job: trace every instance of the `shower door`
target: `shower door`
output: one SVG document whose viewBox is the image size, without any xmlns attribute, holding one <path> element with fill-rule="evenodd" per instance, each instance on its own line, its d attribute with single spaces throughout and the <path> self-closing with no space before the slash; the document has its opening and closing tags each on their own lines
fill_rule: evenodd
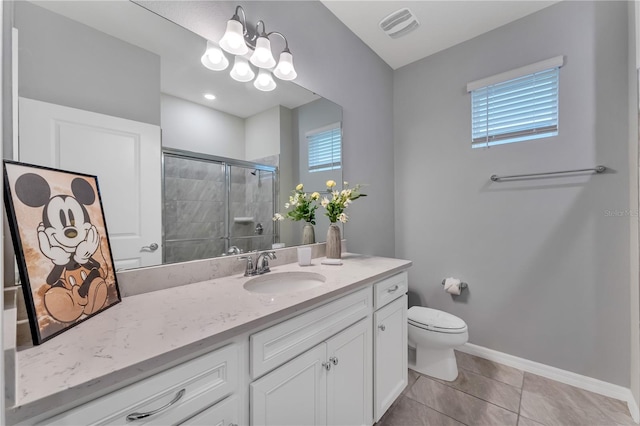
<svg viewBox="0 0 640 426">
<path fill-rule="evenodd" d="M 273 222 L 277 167 L 171 149 L 164 149 L 163 154 L 163 198 L 164 202 L 163 231 L 164 263 L 170 263 L 209 258 L 229 254 L 233 247 L 243 251 L 262 250 L 270 248 L 275 239 Z"/>
<path fill-rule="evenodd" d="M 230 196 L 229 211 L 229 247 L 236 247 L 245 252 L 256 250 L 265 250 L 271 248 L 275 237 L 273 217 L 274 213 L 275 185 L 276 173 L 273 167 L 255 164 L 248 165 L 230 164 L 229 169 L 230 182 L 229 191 Z"/>
</svg>

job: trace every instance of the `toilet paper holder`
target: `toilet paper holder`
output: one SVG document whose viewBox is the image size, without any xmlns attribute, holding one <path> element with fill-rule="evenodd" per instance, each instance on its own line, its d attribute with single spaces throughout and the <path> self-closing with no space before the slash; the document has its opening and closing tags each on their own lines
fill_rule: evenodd
<svg viewBox="0 0 640 426">
<path fill-rule="evenodd" d="M 468 288 L 468 284 L 464 282 L 461 282 L 460 285 L 460 291 L 466 290 Z M 444 286 L 446 281 L 446 278 L 442 280 L 442 285 Z"/>
</svg>

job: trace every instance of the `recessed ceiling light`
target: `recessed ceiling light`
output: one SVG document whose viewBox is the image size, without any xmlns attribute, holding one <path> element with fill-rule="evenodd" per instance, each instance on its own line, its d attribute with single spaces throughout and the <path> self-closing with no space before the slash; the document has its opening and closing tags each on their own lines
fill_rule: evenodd
<svg viewBox="0 0 640 426">
<path fill-rule="evenodd" d="M 216 96 L 212 94 L 208 93 L 207 93 L 203 95 L 205 96 L 204 97 L 209 100 L 213 100 L 216 99 Z"/>
</svg>

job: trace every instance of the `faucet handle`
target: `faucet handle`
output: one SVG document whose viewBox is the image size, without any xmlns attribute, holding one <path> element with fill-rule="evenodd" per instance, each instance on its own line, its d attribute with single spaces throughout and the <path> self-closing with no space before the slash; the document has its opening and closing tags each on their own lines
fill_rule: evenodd
<svg viewBox="0 0 640 426">
<path fill-rule="evenodd" d="M 239 261 L 246 260 L 246 266 L 244 276 L 251 276 L 255 275 L 255 272 L 253 262 L 251 255 L 246 255 L 248 256 L 242 256 L 237 258 Z"/>
</svg>

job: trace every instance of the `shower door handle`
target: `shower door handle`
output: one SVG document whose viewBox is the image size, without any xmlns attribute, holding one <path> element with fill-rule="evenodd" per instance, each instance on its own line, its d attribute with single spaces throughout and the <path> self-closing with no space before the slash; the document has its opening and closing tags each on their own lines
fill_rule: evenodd
<svg viewBox="0 0 640 426">
<path fill-rule="evenodd" d="M 153 252 L 157 250 L 159 247 L 160 246 L 156 243 L 152 243 L 148 246 L 143 246 L 141 249 L 141 251 L 149 251 Z"/>
</svg>

